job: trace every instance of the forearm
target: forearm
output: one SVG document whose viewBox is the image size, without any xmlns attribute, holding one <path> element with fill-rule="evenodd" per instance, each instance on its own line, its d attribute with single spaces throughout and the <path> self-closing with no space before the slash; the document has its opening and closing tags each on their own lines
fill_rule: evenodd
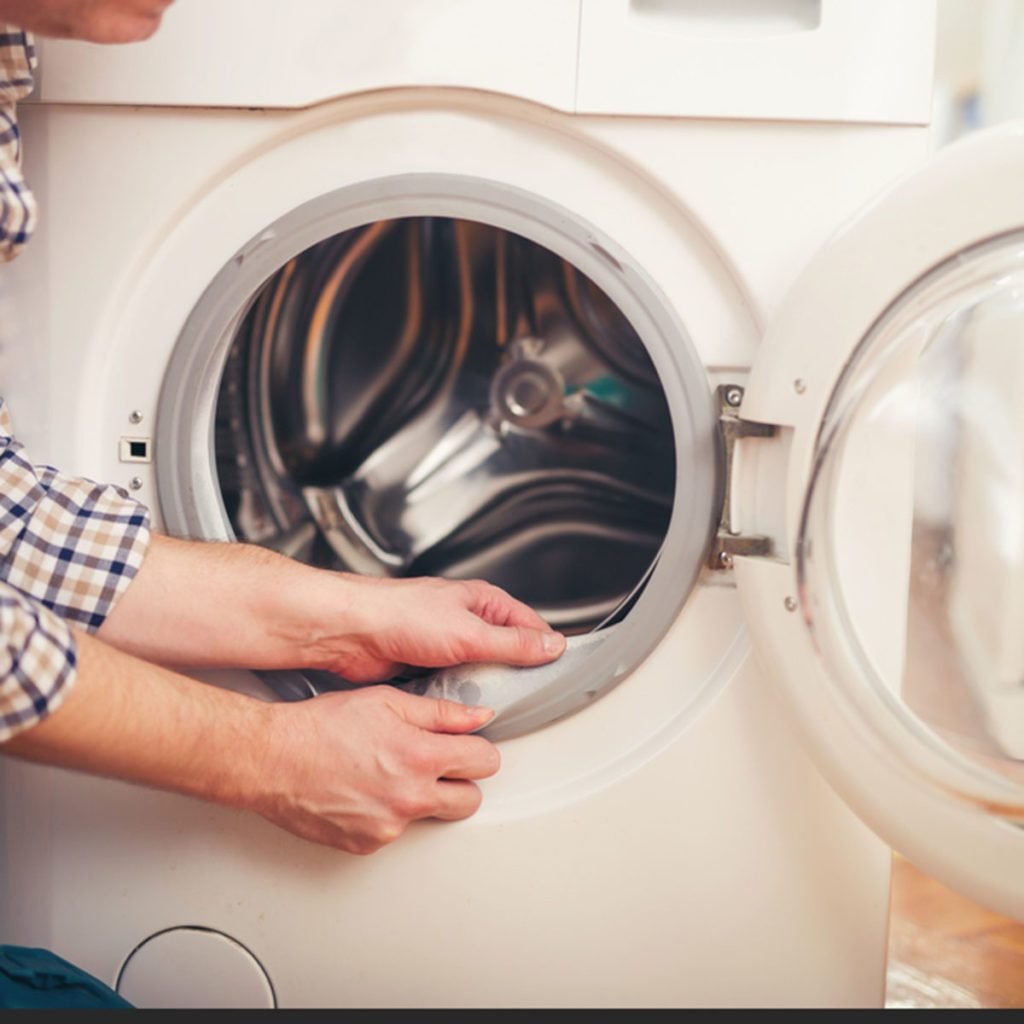
<svg viewBox="0 0 1024 1024">
<path fill-rule="evenodd" d="M 242 544 L 193 543 L 155 537 L 140 571 L 99 630 L 100 638 L 121 650 L 164 665 L 223 666 L 257 669 L 314 668 L 334 672 L 354 682 L 385 681 L 406 665 L 438 667 L 474 661 L 496 661 L 520 665 L 541 665 L 556 658 L 564 648 L 564 638 L 553 632 L 534 611 L 488 583 L 413 579 L 383 580 L 315 569 L 264 549 Z"/>
<path fill-rule="evenodd" d="M 98 631 L 101 639 L 120 650 L 166 665 L 272 668 L 317 667 L 325 660 L 316 631 L 317 616 L 309 611 L 329 607 L 342 617 L 350 600 L 345 575 L 316 570 L 270 551 L 245 544 L 187 542 L 154 536 L 150 550 L 135 580 Z"/>
<path fill-rule="evenodd" d="M 78 639 L 78 678 L 61 706 L 37 725 L 17 735 L 1 748 L 5 754 L 147 785 L 234 806 L 249 806 L 255 797 L 269 739 L 269 706 L 245 696 L 201 683 L 138 660 L 83 634 Z"/>
<path fill-rule="evenodd" d="M 485 724 L 492 712 L 411 695 L 385 686 L 326 695 L 311 701 L 269 704 L 182 677 L 119 652 L 86 635 L 78 639 L 78 675 L 62 704 L 37 724 L 21 732 L 0 747 L 4 754 L 166 790 L 257 813 L 299 836 L 354 853 L 368 853 L 397 838 L 413 819 L 432 817 L 454 820 L 472 815 L 480 803 L 480 791 L 472 781 L 494 775 L 501 758 L 485 739 L 467 734 Z"/>
</svg>

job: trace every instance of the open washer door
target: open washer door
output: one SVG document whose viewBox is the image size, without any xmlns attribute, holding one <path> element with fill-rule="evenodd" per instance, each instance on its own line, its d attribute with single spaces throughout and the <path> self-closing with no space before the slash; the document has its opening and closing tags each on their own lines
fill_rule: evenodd
<svg viewBox="0 0 1024 1024">
<path fill-rule="evenodd" d="M 813 260 L 768 332 L 740 410 L 741 420 L 770 426 L 740 432 L 734 462 L 732 529 L 773 549 L 769 557 L 741 557 L 755 545 L 734 542 L 738 584 L 756 646 L 791 698 L 821 769 L 871 828 L 930 873 L 986 904 L 1024 919 L 1024 495 L 1024 128 L 1014 126 L 980 135 L 947 151 L 865 210 Z"/>
</svg>

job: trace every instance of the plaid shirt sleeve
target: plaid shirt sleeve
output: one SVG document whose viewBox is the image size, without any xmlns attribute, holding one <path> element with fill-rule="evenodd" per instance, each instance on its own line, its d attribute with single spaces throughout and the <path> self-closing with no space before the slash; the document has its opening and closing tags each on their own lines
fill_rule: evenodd
<svg viewBox="0 0 1024 1024">
<path fill-rule="evenodd" d="M 59 706 L 75 678 L 77 654 L 73 633 L 68 625 L 51 612 L 5 583 L 0 583 L 0 744 L 36 723 Z"/>
<path fill-rule="evenodd" d="M 8 411 L 0 399 L 0 581 L 0 624 L 0 741 L 29 726 L 49 712 L 74 679 L 75 649 L 69 624 L 91 632 L 99 628 L 140 567 L 149 544 L 149 512 L 120 488 L 64 476 L 49 467 L 35 467 L 12 435 Z"/>
<path fill-rule="evenodd" d="M 31 35 L 6 24 L 0 24 L 0 262 L 10 261 L 20 252 L 33 232 L 37 219 L 37 210 L 35 200 L 21 173 L 21 139 L 16 117 L 16 103 L 31 91 L 37 60 L 35 46 Z"/>
</svg>

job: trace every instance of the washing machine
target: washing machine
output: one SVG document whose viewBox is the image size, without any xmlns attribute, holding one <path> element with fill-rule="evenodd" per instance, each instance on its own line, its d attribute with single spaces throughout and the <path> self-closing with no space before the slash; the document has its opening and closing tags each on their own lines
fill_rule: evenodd
<svg viewBox="0 0 1024 1024">
<path fill-rule="evenodd" d="M 933 12 L 928 0 L 518 0 L 295 0 L 285 17 L 271 0 L 179 0 L 152 41 L 118 49 L 44 40 L 38 91 L 23 112 L 27 168 L 45 216 L 31 248 L 6 271 L 2 378 L 21 435 L 37 458 L 132 489 L 173 535 L 261 543 L 313 564 L 379 575 L 483 576 L 505 586 L 574 638 L 562 663 L 513 674 L 470 666 L 443 682 L 456 697 L 500 708 L 489 729 L 504 762 L 471 820 L 416 823 L 398 842 L 365 859 L 305 843 L 253 816 L 138 787 L 9 761 L 4 764 L 0 940 L 53 948 L 145 1006 L 878 1006 L 884 997 L 890 847 L 989 906 L 1024 918 L 1021 645 L 1020 325 L 1024 314 L 1024 133 L 1010 127 L 928 158 Z M 201 680 L 271 699 L 304 699 L 345 682 L 300 672 L 204 674 Z M 434 693 L 433 677 L 391 681 Z"/>
</svg>

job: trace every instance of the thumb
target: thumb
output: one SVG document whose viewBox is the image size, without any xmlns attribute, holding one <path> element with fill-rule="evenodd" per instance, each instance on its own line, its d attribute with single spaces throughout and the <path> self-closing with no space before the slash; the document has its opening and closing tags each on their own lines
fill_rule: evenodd
<svg viewBox="0 0 1024 1024">
<path fill-rule="evenodd" d="M 541 630 L 523 626 L 497 626 L 485 625 L 476 632 L 466 652 L 466 661 L 495 662 L 518 666 L 536 666 L 552 662 L 564 652 L 567 641 L 562 634 L 548 630 Z"/>
</svg>

